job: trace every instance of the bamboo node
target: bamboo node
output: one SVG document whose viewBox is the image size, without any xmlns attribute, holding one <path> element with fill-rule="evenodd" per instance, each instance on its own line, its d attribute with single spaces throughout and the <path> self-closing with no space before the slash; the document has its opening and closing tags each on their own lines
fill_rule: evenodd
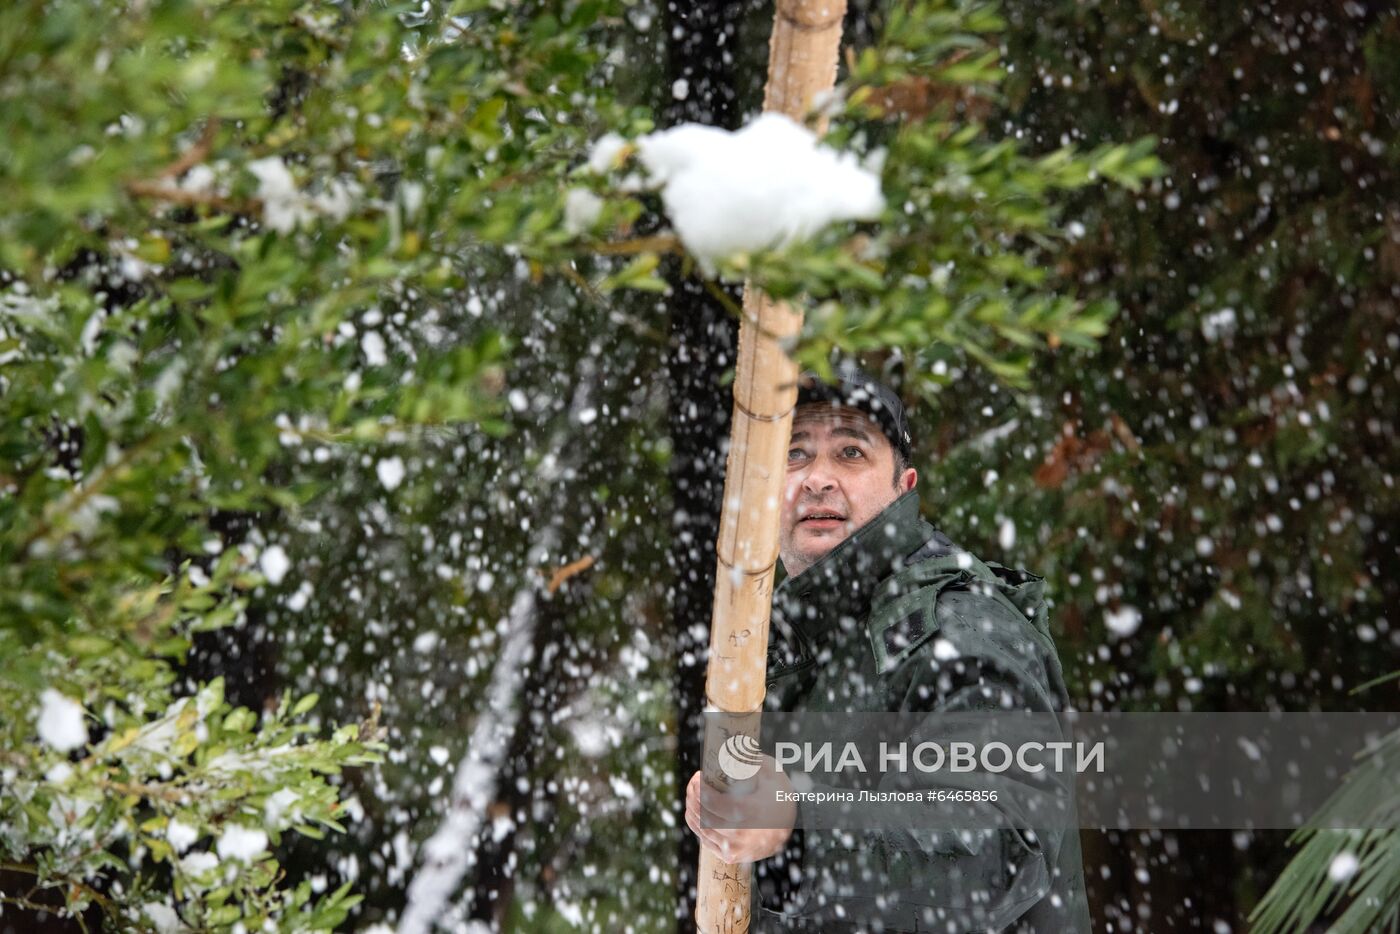
<svg viewBox="0 0 1400 934">
<path fill-rule="evenodd" d="M 756 412 L 750 409 L 741 402 L 736 394 L 734 400 L 735 409 L 743 415 L 753 420 L 765 422 L 779 422 L 790 417 L 793 413 L 796 406 L 787 408 L 784 412 L 777 414 L 765 414 Z"/>
<path fill-rule="evenodd" d="M 846 4 L 842 2 L 831 2 L 819 4 L 812 3 L 808 0 L 779 0 L 776 4 L 776 14 L 796 27 L 805 31 L 820 31 L 840 26 L 844 18 Z"/>
</svg>

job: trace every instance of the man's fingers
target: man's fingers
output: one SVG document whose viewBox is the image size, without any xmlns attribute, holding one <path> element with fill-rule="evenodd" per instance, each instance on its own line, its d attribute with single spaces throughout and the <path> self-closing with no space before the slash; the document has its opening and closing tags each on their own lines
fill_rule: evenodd
<svg viewBox="0 0 1400 934">
<path fill-rule="evenodd" d="M 701 810 L 717 822 L 726 823 L 739 823 L 743 821 L 749 802 L 739 799 L 703 784 L 698 795 Z"/>
<path fill-rule="evenodd" d="M 791 812 L 784 805 L 760 796 L 762 792 L 747 796 L 732 796 L 703 787 L 698 795 L 697 807 L 703 823 L 709 826 L 732 829 L 786 829 L 791 827 Z"/>
<path fill-rule="evenodd" d="M 726 861 L 725 852 L 728 843 L 723 836 L 723 832 L 702 826 L 698 799 L 688 800 L 685 815 L 687 826 L 695 833 L 701 844 Z"/>
<path fill-rule="evenodd" d="M 708 830 L 706 827 L 702 826 L 700 809 L 698 804 L 698 800 L 693 798 L 688 799 L 685 811 L 685 818 L 688 827 L 699 836 L 703 837 Z"/>
<path fill-rule="evenodd" d="M 687 784 L 686 791 L 685 819 L 687 825 L 696 835 L 702 846 L 728 865 L 754 862 L 754 847 L 759 841 L 754 840 L 752 831 L 705 826 L 709 824 L 737 823 L 744 818 L 746 805 L 751 803 L 716 790 L 704 783 L 702 773 L 696 772 Z"/>
<path fill-rule="evenodd" d="M 716 832 L 707 830 L 701 827 L 692 827 L 703 847 L 726 862 L 732 863 L 734 846 L 731 842 Z"/>
<path fill-rule="evenodd" d="M 699 808 L 688 803 L 685 814 L 687 826 L 695 833 L 702 846 L 726 863 L 731 865 L 742 861 L 741 856 L 747 849 L 734 835 L 742 832 L 707 828 L 701 825 Z"/>
<path fill-rule="evenodd" d="M 702 773 L 696 772 L 686 786 L 686 807 L 690 808 L 693 804 L 703 818 L 703 823 L 711 825 L 725 825 L 742 824 L 745 820 L 748 804 L 742 800 L 733 797 L 720 790 L 716 790 L 703 780 Z"/>
<path fill-rule="evenodd" d="M 693 775 L 686 788 L 686 825 L 703 840 L 710 842 L 716 854 L 729 863 L 752 861 L 759 842 L 751 832 L 757 830 L 781 829 L 786 827 L 775 813 L 772 802 L 761 802 L 756 795 L 733 795 L 714 788 L 704 781 L 701 772 Z"/>
</svg>

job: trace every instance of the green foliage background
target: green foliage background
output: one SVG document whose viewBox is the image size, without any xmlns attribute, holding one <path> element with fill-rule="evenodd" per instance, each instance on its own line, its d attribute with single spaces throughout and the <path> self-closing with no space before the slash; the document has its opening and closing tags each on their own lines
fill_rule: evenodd
<svg viewBox="0 0 1400 934">
<path fill-rule="evenodd" d="M 633 138 L 661 122 L 667 17 L 649 3 L 52 2 L 0 9 L 0 748 L 0 894 L 122 929 L 157 926 L 166 909 L 194 928 L 363 926 L 396 918 L 490 682 L 514 594 L 540 592 L 533 649 L 490 823 L 450 915 L 537 929 L 665 930 L 676 924 L 674 761 L 687 741 L 671 672 L 694 641 L 670 609 L 677 581 L 711 572 L 711 549 L 671 507 L 672 427 L 689 400 L 667 394 L 680 287 L 699 283 L 722 306 L 743 276 L 810 305 L 800 359 L 820 369 L 838 348 L 884 366 L 919 410 L 918 457 L 928 516 L 978 553 L 1040 571 L 1055 583 L 1057 639 L 1079 703 L 1123 710 L 1387 707 L 1350 689 L 1394 667 L 1397 647 L 1393 392 L 1400 249 L 1397 16 L 1378 7 L 1037 2 L 854 4 L 831 144 L 865 155 L 883 147 L 887 214 L 876 224 L 838 226 L 786 253 L 737 258 L 707 284 L 670 238 L 656 198 L 582 167 L 591 142 L 607 131 Z M 1207 858 L 1188 834 L 1090 842 L 1098 915 L 1148 931 L 1217 918 L 1237 925 L 1283 862 L 1279 840 L 1236 838 Z M 172 851 L 171 822 L 197 829 L 191 852 L 211 851 L 232 825 L 265 827 L 272 849 L 224 876 Z M 35 723 L 46 686 L 84 705 L 91 743 L 71 755 L 39 743 Z M 769 12 L 735 9 L 742 99 L 756 107 Z M 580 187 L 605 199 L 594 228 L 575 234 L 562 224 L 567 191 Z M 1103 621 L 1131 607 L 1142 625 L 1120 638 Z M 552 572 L 586 556 L 592 565 L 548 588 Z M 296 808 L 268 805 L 289 788 Z"/>
</svg>

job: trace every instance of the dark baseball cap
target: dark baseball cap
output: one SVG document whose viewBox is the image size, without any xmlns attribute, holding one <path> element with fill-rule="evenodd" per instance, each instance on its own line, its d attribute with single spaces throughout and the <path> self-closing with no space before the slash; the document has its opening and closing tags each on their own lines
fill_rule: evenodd
<svg viewBox="0 0 1400 934">
<path fill-rule="evenodd" d="M 828 403 L 835 407 L 848 407 L 865 413 L 876 422 L 895 450 L 908 462 L 912 459 L 912 437 L 904 407 L 898 396 L 892 389 L 851 363 L 836 366 L 833 382 L 824 382 L 813 372 L 805 372 L 799 377 L 797 405 Z"/>
</svg>

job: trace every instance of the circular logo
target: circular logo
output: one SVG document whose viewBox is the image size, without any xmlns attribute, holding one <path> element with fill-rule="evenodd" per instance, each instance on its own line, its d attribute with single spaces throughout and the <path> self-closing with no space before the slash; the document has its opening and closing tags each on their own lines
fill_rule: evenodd
<svg viewBox="0 0 1400 934">
<path fill-rule="evenodd" d="M 728 738 L 721 747 L 718 756 L 718 763 L 721 770 L 730 780 L 741 781 L 754 777 L 760 769 L 763 757 L 759 743 L 754 737 L 744 734 L 737 734 Z"/>
</svg>

